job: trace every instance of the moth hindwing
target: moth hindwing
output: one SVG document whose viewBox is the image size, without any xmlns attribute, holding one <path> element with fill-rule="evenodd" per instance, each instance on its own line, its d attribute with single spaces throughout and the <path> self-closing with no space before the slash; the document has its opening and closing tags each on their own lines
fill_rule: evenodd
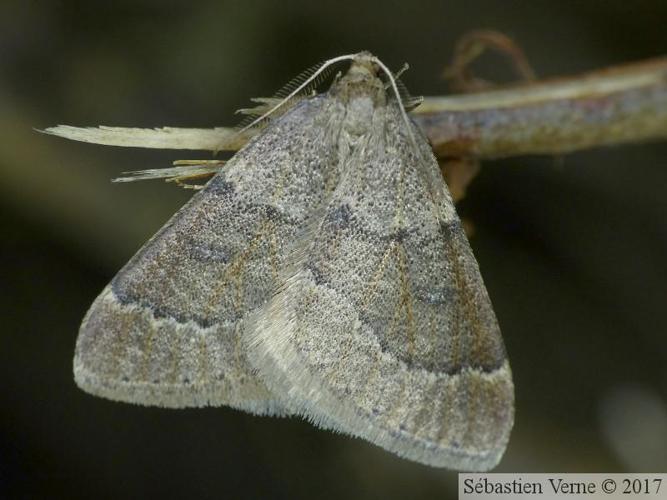
<svg viewBox="0 0 667 500">
<path fill-rule="evenodd" d="M 331 59 L 321 67 L 347 58 L 352 67 L 323 94 L 305 97 L 270 122 L 137 253 L 96 300 L 81 326 L 74 362 L 75 380 L 86 391 L 115 400 L 174 407 L 226 404 L 259 414 L 301 414 L 318 424 L 365 439 L 406 458 L 431 465 L 466 470 L 484 470 L 495 466 L 504 452 L 513 422 L 513 384 L 498 325 L 477 265 L 431 151 L 421 133 L 407 117 L 389 70 L 369 53 Z"/>
</svg>

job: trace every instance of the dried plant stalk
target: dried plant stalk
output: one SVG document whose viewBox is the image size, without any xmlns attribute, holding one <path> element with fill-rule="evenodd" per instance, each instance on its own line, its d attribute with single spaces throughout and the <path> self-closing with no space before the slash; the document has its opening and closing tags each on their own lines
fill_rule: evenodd
<svg viewBox="0 0 667 500">
<path fill-rule="evenodd" d="M 662 139 L 667 138 L 667 57 L 638 63 L 619 66 L 570 78 L 564 78 L 480 93 L 445 97 L 428 97 L 418 109 L 413 112 L 413 117 L 425 132 L 439 157 L 474 157 L 482 159 L 534 154 L 559 154 L 599 146 Z"/>
</svg>

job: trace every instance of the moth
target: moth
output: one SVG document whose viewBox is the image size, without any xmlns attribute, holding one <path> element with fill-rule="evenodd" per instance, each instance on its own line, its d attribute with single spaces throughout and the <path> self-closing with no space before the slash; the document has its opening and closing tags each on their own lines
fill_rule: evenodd
<svg viewBox="0 0 667 500">
<path fill-rule="evenodd" d="M 226 405 L 260 415 L 299 415 L 322 427 L 360 437 L 402 457 L 433 466 L 464 470 L 486 470 L 497 465 L 506 447 L 514 418 L 514 392 L 511 373 L 498 324 L 478 267 L 429 144 L 405 112 L 409 104 L 398 78 L 375 56 L 365 52 L 328 60 L 282 101 L 267 101 L 262 119 L 264 126 L 122 269 L 96 299 L 83 320 L 76 345 L 73 378 L 84 391 L 114 400 L 173 408 Z M 331 68 L 347 61 L 351 65 L 344 75 L 337 75 L 327 92 L 306 94 L 301 91 Z"/>
</svg>

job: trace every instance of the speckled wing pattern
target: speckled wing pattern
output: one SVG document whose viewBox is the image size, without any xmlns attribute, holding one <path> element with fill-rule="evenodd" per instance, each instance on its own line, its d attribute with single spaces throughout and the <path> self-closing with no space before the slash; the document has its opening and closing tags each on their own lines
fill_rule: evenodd
<svg viewBox="0 0 667 500">
<path fill-rule="evenodd" d="M 96 300 L 81 325 L 74 361 L 75 382 L 87 392 L 117 400 L 170 407 L 227 405 L 260 414 L 299 414 L 319 425 L 364 438 L 399 455 L 426 464 L 465 470 L 484 470 L 495 466 L 504 452 L 513 422 L 513 384 L 498 325 L 474 258 L 429 145 L 406 116 L 396 93 L 392 96 L 387 83 L 378 77 L 380 62 L 365 52 L 354 57 L 347 75 L 337 78 L 326 94 L 304 98 L 261 131 L 137 253 Z"/>
<path fill-rule="evenodd" d="M 338 135 L 338 149 L 345 152 L 341 179 L 324 208 L 301 237 L 282 288 L 254 320 L 253 330 L 248 336 L 250 358 L 274 393 L 290 395 L 284 405 L 321 425 L 359 436 L 402 456 L 431 465 L 468 470 L 485 470 L 496 465 L 505 449 L 513 422 L 513 384 L 499 328 L 477 265 L 429 147 L 417 129 L 403 119 L 396 101 L 385 102 L 376 92 L 372 80 L 348 93 L 339 91 L 349 112 Z"/>
<path fill-rule="evenodd" d="M 74 364 L 75 380 L 82 389 L 99 396 L 140 404 L 178 407 L 226 404 L 257 413 L 282 413 L 283 409 L 258 378 L 249 364 L 240 341 L 248 314 L 269 300 L 287 255 L 286 248 L 311 214 L 337 183 L 336 125 L 331 123 L 330 101 L 319 96 L 298 104 L 292 112 L 277 119 L 227 163 L 224 171 L 216 176 L 157 233 L 117 275 L 96 300 L 83 321 L 77 343 Z"/>
</svg>

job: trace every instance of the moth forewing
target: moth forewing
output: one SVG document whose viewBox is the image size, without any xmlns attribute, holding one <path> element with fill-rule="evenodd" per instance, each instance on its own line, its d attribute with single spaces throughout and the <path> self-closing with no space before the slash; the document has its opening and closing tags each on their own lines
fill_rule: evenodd
<svg viewBox="0 0 667 500">
<path fill-rule="evenodd" d="M 378 78 L 366 61 L 354 61 L 348 75 L 333 86 L 326 98 L 335 102 L 339 113 L 330 117 L 330 125 L 341 132 L 334 137 L 343 171 L 339 183 L 295 246 L 288 271 L 279 281 L 285 285 L 254 317 L 254 329 L 246 336 L 251 360 L 273 393 L 290 395 L 284 405 L 314 421 L 366 439 L 404 457 L 431 465 L 467 470 L 485 470 L 496 465 L 505 449 L 513 421 L 513 385 L 498 325 L 476 263 L 428 144 L 404 117 L 398 100 L 377 98 Z"/>
<path fill-rule="evenodd" d="M 91 307 L 80 329 L 74 363 L 75 381 L 87 392 L 112 399 L 135 403 L 172 407 L 227 405 L 258 413 L 285 413 L 275 395 L 270 394 L 247 360 L 241 340 L 249 313 L 265 304 L 278 284 L 276 280 L 287 256 L 287 246 L 308 220 L 309 213 L 322 202 L 327 186 L 335 185 L 338 174 L 333 152 L 325 148 L 331 141 L 322 138 L 332 131 L 325 126 L 328 108 L 316 97 L 297 104 L 295 110 L 274 120 L 233 157 L 218 174 L 181 209 L 122 269 Z"/>
</svg>

